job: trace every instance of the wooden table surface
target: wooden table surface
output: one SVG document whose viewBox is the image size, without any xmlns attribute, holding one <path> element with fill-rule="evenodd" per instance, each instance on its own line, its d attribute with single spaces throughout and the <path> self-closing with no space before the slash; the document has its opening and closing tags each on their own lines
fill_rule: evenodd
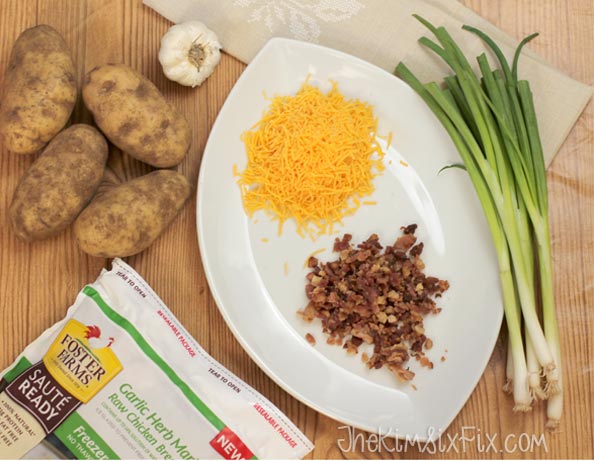
<svg viewBox="0 0 594 461">
<path fill-rule="evenodd" d="M 396 447 L 393 440 L 380 444 L 363 432 L 356 449 L 348 450 L 347 435 L 342 424 L 318 413 L 288 395 L 255 365 L 231 334 L 211 297 L 201 264 L 195 228 L 195 196 L 187 205 L 179 217 L 147 251 L 126 259 L 150 284 L 209 354 L 277 404 L 316 445 L 309 458 L 423 458 L 428 457 L 469 458 L 593 458 L 594 394 L 594 110 L 590 102 L 549 170 L 551 215 L 556 297 L 565 367 L 566 396 L 564 417 L 558 432 L 541 438 L 545 424 L 544 406 L 538 406 L 530 414 L 513 414 L 510 398 L 502 393 L 505 364 L 504 349 L 500 341 L 478 386 L 437 447 Z M 188 117 L 194 130 L 192 151 L 179 168 L 195 185 L 203 149 L 210 129 L 223 102 L 246 65 L 225 54 L 213 77 L 198 89 L 184 88 L 164 78 L 157 59 L 159 40 L 171 24 L 137 0 L 1 0 L 0 5 L 0 74 L 4 74 L 12 45 L 20 32 L 36 24 L 48 23 L 62 33 L 73 52 L 80 84 L 86 71 L 101 63 L 122 61 L 144 73 Z M 22 242 L 10 231 L 7 212 L 15 186 L 35 157 L 12 155 L 3 148 L 0 154 L 0 369 L 6 366 L 45 329 L 63 317 L 79 290 L 87 283 L 92 282 L 109 261 L 87 256 L 77 248 L 70 229 L 47 241 L 30 244 Z M 541 37 L 530 46 L 563 72 L 585 83 L 594 84 L 594 4 L 593 0 L 463 0 L 465 4 L 515 37 L 522 37 L 533 31 L 541 31 Z M 150 170 L 112 148 L 110 167 L 122 178 L 134 178 Z M 79 99 L 72 119 L 91 123 L 91 117 Z M 462 436 L 475 440 L 462 443 Z"/>
</svg>

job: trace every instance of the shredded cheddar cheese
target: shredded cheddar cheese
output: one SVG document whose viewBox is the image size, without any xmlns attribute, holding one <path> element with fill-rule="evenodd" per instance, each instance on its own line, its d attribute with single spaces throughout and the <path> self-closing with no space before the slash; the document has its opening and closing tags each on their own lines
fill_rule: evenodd
<svg viewBox="0 0 594 461">
<path fill-rule="evenodd" d="M 295 219 L 299 235 L 313 237 L 323 234 L 331 234 L 335 224 L 341 224 L 344 217 L 353 214 L 361 204 L 358 198 L 366 196 L 373 192 L 372 178 L 385 169 L 382 162 L 384 154 L 376 141 L 377 123 L 371 105 L 356 99 L 346 99 L 339 91 L 335 82 L 327 95 L 306 81 L 295 96 L 274 96 L 267 111 L 256 125 L 242 134 L 247 154 L 247 166 L 238 179 L 246 212 L 251 216 L 258 210 L 265 210 L 278 224 L 278 232 L 282 233 L 283 224 L 289 219 Z"/>
</svg>

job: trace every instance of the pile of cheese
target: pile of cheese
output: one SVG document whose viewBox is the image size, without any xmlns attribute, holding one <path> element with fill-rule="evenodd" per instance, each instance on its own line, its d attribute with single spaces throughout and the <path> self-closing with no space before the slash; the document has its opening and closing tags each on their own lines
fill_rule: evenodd
<svg viewBox="0 0 594 461">
<path fill-rule="evenodd" d="M 361 204 L 360 198 L 373 192 L 372 178 L 383 170 L 383 153 L 376 140 L 377 120 L 370 105 L 357 99 L 348 99 L 343 96 L 335 83 L 327 94 L 306 81 L 295 95 L 273 97 L 267 111 L 256 125 L 242 135 L 247 154 L 247 166 L 243 172 L 238 173 L 245 211 L 250 215 L 259 210 L 265 210 L 279 222 L 279 235 L 285 222 L 291 218 L 295 220 L 299 234 L 312 236 L 332 233 L 333 225 L 342 222 L 342 218 L 354 213 Z"/>
</svg>

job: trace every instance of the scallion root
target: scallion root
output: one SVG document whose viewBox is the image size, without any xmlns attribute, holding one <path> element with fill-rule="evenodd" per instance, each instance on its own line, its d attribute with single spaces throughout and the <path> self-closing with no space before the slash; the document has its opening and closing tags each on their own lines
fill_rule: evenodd
<svg viewBox="0 0 594 461">
<path fill-rule="evenodd" d="M 529 392 L 533 400 L 546 400 L 547 394 L 543 388 L 542 385 L 543 370 L 537 360 L 532 343 L 528 334 L 525 334 L 526 340 L 526 356 L 528 371 Z"/>
</svg>

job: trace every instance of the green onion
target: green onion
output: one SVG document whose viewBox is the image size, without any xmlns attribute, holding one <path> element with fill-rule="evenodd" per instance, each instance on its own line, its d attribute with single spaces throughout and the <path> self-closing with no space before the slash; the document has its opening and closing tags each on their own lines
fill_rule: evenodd
<svg viewBox="0 0 594 461">
<path fill-rule="evenodd" d="M 518 63 L 522 48 L 538 34 L 525 37 L 516 50 L 511 67 L 497 44 L 484 33 L 470 26 L 464 28 L 480 37 L 494 54 L 501 68 L 492 69 L 485 53 L 477 58 L 480 74 L 476 74 L 460 49 L 445 28 L 434 26 L 423 18 L 414 16 L 434 34 L 436 41 L 424 36 L 418 41 L 439 56 L 452 69 L 453 74 L 444 78 L 444 88 L 435 83 L 422 84 L 403 63 L 399 63 L 395 72 L 418 93 L 441 122 L 457 148 L 483 208 L 497 252 L 506 322 L 509 333 L 505 389 L 512 391 L 515 411 L 528 411 L 534 399 L 548 399 L 548 428 L 558 426 L 562 409 L 561 366 L 558 327 L 555 319 L 546 173 L 532 93 L 528 81 L 518 80 Z M 538 319 L 542 307 L 543 325 Z M 541 381 L 543 375 L 546 383 L 543 389 Z"/>
</svg>

